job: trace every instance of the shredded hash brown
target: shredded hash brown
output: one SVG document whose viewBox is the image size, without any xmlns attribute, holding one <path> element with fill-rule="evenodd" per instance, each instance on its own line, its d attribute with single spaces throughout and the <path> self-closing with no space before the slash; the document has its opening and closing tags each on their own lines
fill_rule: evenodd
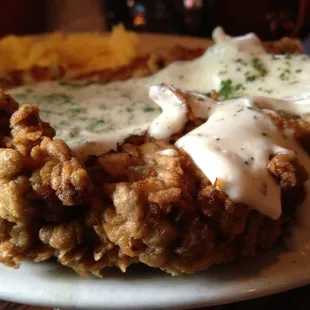
<svg viewBox="0 0 310 310">
<path fill-rule="evenodd" d="M 23 259 L 39 262 L 55 257 L 59 263 L 71 268 L 81 275 L 93 274 L 100 277 L 104 268 L 115 266 L 124 271 L 130 264 L 139 263 L 158 268 L 173 275 L 195 272 L 206 269 L 215 264 L 227 262 L 238 256 L 255 256 L 258 251 L 274 247 L 287 227 L 294 219 L 296 207 L 304 197 L 303 183 L 310 177 L 300 164 L 284 155 L 275 155 L 270 161 L 267 168 L 281 186 L 283 215 L 277 220 L 272 220 L 245 205 L 234 203 L 216 184 L 212 185 L 194 164 L 187 154 L 174 147 L 172 138 L 170 142 L 155 141 L 146 136 L 129 138 L 117 151 L 111 151 L 97 157 L 90 157 L 83 163 L 74 158 L 65 142 L 54 139 L 55 131 L 49 124 L 41 121 L 37 105 L 25 105 L 20 107 L 11 97 L 0 91 L 0 262 L 17 269 Z M 115 70 L 93 72 L 99 79 L 126 79 L 131 77 L 151 74 L 174 60 L 191 59 L 200 55 L 203 51 L 177 47 L 168 53 L 155 54 L 133 61 L 131 65 Z M 280 117 L 271 117 L 274 124 L 281 130 L 290 129 L 306 150 L 310 149 L 310 125 L 306 119 L 284 115 Z M 296 42 L 285 39 L 279 43 L 265 46 L 270 52 L 300 52 L 300 47 Z M 14 73 L 14 78 L 6 86 L 25 82 L 24 75 L 31 74 L 31 81 L 59 78 L 48 74 L 34 76 L 35 68 L 27 72 Z M 200 120 L 190 119 L 184 130 L 192 129 L 200 125 Z M 177 155 L 172 157 L 162 155 L 157 152 L 168 148 L 175 150 Z"/>
<path fill-rule="evenodd" d="M 133 33 L 126 30 L 121 24 L 114 28 L 109 36 L 98 33 L 72 33 L 68 34 L 59 32 L 40 36 L 16 36 L 12 35 L 4 37 L 0 41 L 0 72 L 5 73 L 30 70 L 36 68 L 55 70 L 59 67 L 63 68 L 68 74 L 81 74 L 97 70 L 102 70 L 126 65 L 137 56 L 137 49 L 138 37 Z"/>
</svg>

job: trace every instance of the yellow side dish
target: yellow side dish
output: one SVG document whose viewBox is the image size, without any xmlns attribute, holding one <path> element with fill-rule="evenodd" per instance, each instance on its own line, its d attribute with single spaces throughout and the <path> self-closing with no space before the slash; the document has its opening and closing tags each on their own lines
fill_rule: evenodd
<svg viewBox="0 0 310 310">
<path fill-rule="evenodd" d="M 123 25 L 118 25 L 113 29 L 111 34 L 108 35 L 100 33 L 73 33 L 69 34 L 63 33 L 55 33 L 39 36 L 15 36 L 11 35 L 0 39 L 0 72 L 5 73 L 17 70 L 26 70 L 35 67 L 41 67 L 62 66 L 67 72 L 84 73 L 116 67 L 128 64 L 131 60 L 137 56 L 136 48 L 138 41 L 137 36 L 133 33 L 126 30 Z"/>
</svg>

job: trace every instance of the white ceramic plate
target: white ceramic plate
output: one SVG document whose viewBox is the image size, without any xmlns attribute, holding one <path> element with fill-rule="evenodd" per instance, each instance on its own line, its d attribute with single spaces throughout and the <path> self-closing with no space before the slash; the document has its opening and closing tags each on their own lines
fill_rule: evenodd
<svg viewBox="0 0 310 310">
<path fill-rule="evenodd" d="M 288 253 L 284 249 L 263 254 L 254 259 L 244 259 L 231 264 L 216 266 L 208 271 L 189 276 L 175 278 L 158 271 L 139 266 L 134 266 L 129 269 L 128 273 L 124 274 L 116 270 L 106 270 L 103 279 L 87 278 L 81 278 L 72 271 L 52 262 L 38 264 L 24 263 L 18 271 L 0 265 L 0 299 L 29 304 L 67 308 L 92 309 L 137 309 L 190 308 L 227 303 L 267 295 L 286 290 L 310 283 L 310 253 Z M 168 47 L 177 43 L 194 47 L 210 45 L 210 41 L 200 39 L 173 37 L 158 35 L 142 35 L 141 53 L 159 48 Z M 143 49 L 144 45 L 148 49 Z"/>
<path fill-rule="evenodd" d="M 265 255 L 261 255 L 254 259 L 245 259 L 231 264 L 215 266 L 208 271 L 189 276 L 173 277 L 158 271 L 138 266 L 131 267 L 127 273 L 123 274 L 116 270 L 106 270 L 102 279 L 88 278 L 81 278 L 72 271 L 52 262 L 38 264 L 24 263 L 19 270 L 14 270 L 1 266 L 0 271 L 1 282 L 0 289 L 0 299 L 8 300 L 22 303 L 65 308 L 94 309 L 160 309 L 167 308 L 171 309 L 190 308 L 227 303 L 271 294 L 304 285 L 310 283 L 310 254 L 284 253 L 274 251 Z"/>
</svg>

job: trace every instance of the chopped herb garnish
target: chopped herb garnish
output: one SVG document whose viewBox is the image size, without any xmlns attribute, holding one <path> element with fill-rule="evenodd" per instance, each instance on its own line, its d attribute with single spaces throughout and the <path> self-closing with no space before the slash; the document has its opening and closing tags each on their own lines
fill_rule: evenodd
<svg viewBox="0 0 310 310">
<path fill-rule="evenodd" d="M 244 90 L 245 89 L 243 85 L 241 84 L 237 84 L 235 89 L 238 91 L 239 90 Z"/>
<path fill-rule="evenodd" d="M 17 93 L 19 94 L 15 94 L 14 97 L 17 101 L 21 100 L 25 100 L 27 97 L 28 96 L 24 93 Z"/>
<path fill-rule="evenodd" d="M 274 93 L 273 92 L 273 90 L 264 89 L 263 92 L 270 94 Z"/>
<path fill-rule="evenodd" d="M 239 58 L 234 61 L 237 63 L 239 63 L 243 65 L 243 66 L 247 66 L 247 62 L 246 61 L 241 59 L 242 58 Z"/>
<path fill-rule="evenodd" d="M 79 114 L 85 112 L 85 109 L 81 109 L 83 108 L 76 106 L 71 108 L 67 111 L 67 115 L 69 118 L 73 118 L 75 117 Z"/>
<path fill-rule="evenodd" d="M 29 93 L 33 93 L 34 92 L 33 89 L 29 88 L 27 88 L 26 87 L 25 92 L 29 94 Z"/>
<path fill-rule="evenodd" d="M 104 124 L 105 124 L 105 121 L 101 119 L 91 119 L 89 123 L 86 128 L 86 129 L 90 131 L 94 131 L 99 128 Z"/>
<path fill-rule="evenodd" d="M 70 130 L 69 137 L 72 138 L 73 138 L 77 136 L 78 135 L 78 131 L 76 130 L 72 130 L 71 132 Z"/>
<path fill-rule="evenodd" d="M 61 104 L 66 103 L 70 103 L 73 99 L 73 97 L 65 93 L 64 93 L 58 92 L 60 93 L 54 93 L 42 96 L 41 99 L 42 101 L 46 101 L 48 103 Z"/>
<path fill-rule="evenodd" d="M 258 76 L 253 74 L 254 75 L 250 75 L 250 73 L 246 73 L 246 82 L 252 82 L 256 80 Z"/>
<path fill-rule="evenodd" d="M 60 116 L 64 115 L 63 114 L 62 112 L 54 111 L 47 109 L 43 109 L 41 108 L 40 112 L 45 114 L 47 115 L 54 114 Z"/>
<path fill-rule="evenodd" d="M 242 96 L 242 91 L 245 90 L 244 86 L 240 84 L 235 85 L 233 84 L 231 79 L 226 79 L 228 80 L 222 80 L 221 82 L 220 89 L 217 93 L 217 96 L 219 100 L 225 100 L 230 99 L 237 98 Z"/>
<path fill-rule="evenodd" d="M 256 72 L 254 73 L 248 71 L 245 75 L 246 79 L 246 82 L 252 82 L 259 78 L 266 76 L 268 72 L 266 68 L 262 62 L 258 57 L 254 57 L 253 59 L 252 57 L 251 64 L 253 68 L 254 68 Z"/>
<path fill-rule="evenodd" d="M 69 124 L 69 122 L 64 120 L 63 120 L 58 123 L 63 126 L 68 126 Z"/>
<path fill-rule="evenodd" d="M 253 111 L 257 111 L 255 112 L 259 111 L 259 109 L 255 107 L 251 106 L 248 106 L 247 109 Z M 255 116 L 255 115 L 254 114 L 254 116 Z"/>
<path fill-rule="evenodd" d="M 259 72 L 261 77 L 265 76 L 268 72 L 261 60 L 257 57 L 254 57 L 253 59 L 252 57 L 251 64 L 254 68 L 256 70 Z"/>
<path fill-rule="evenodd" d="M 123 93 L 119 95 L 123 98 L 130 99 L 131 98 L 129 94 L 125 93 Z"/>
<path fill-rule="evenodd" d="M 259 189 L 262 195 L 266 196 L 268 191 L 268 187 L 267 183 L 263 182 L 260 187 Z"/>
<path fill-rule="evenodd" d="M 77 87 L 75 86 L 80 87 L 80 84 L 76 84 L 78 83 L 63 80 L 59 80 L 58 83 L 60 86 L 64 86 Z"/>
<path fill-rule="evenodd" d="M 145 113 L 146 111 L 146 113 L 155 111 L 156 110 L 152 107 L 146 107 L 142 110 L 144 110 Z"/>
<path fill-rule="evenodd" d="M 298 69 L 294 72 L 298 73 L 302 72 L 302 69 Z"/>
<path fill-rule="evenodd" d="M 285 81 L 289 80 L 291 74 L 291 70 L 287 68 L 285 69 L 284 69 L 280 75 L 279 74 L 279 78 L 283 81 Z"/>
</svg>

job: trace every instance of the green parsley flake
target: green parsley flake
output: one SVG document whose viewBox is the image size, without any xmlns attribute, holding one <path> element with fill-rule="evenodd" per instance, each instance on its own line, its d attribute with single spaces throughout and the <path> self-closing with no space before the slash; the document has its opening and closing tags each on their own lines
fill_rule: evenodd
<svg viewBox="0 0 310 310">
<path fill-rule="evenodd" d="M 155 111 L 156 110 L 152 107 L 146 107 L 142 110 L 145 112 L 146 112 L 146 113 Z"/>
<path fill-rule="evenodd" d="M 288 81 L 290 78 L 291 74 L 291 70 L 287 68 L 286 69 L 285 68 L 279 76 L 279 78 L 283 81 Z"/>
<path fill-rule="evenodd" d="M 101 119 L 96 119 L 94 118 L 89 120 L 89 124 L 87 125 L 86 130 L 90 131 L 91 132 L 95 132 L 102 127 L 105 123 L 105 121 Z"/>
<path fill-rule="evenodd" d="M 292 58 L 291 55 L 292 54 L 286 53 L 284 57 L 286 59 L 291 59 Z"/>
<path fill-rule="evenodd" d="M 228 80 L 222 80 L 220 85 L 220 89 L 217 93 L 218 99 L 220 100 L 224 100 L 236 98 L 240 97 L 243 95 L 243 91 L 245 90 L 244 86 L 241 84 L 234 85 L 231 79 L 226 79 Z"/>
<path fill-rule="evenodd" d="M 14 99 L 18 101 L 25 100 L 27 98 L 27 94 L 23 93 L 19 93 L 14 95 Z"/>
<path fill-rule="evenodd" d="M 42 96 L 40 99 L 48 103 L 58 104 L 71 103 L 73 99 L 73 97 L 65 93 L 60 92 L 58 93 L 54 93 L 47 95 Z"/>
<path fill-rule="evenodd" d="M 251 63 L 254 68 L 254 69 L 258 71 L 261 77 L 264 77 L 268 72 L 261 60 L 257 57 L 253 57 L 255 58 L 252 58 Z"/>
<path fill-rule="evenodd" d="M 254 69 L 255 69 L 255 73 L 250 72 L 246 72 L 246 82 L 250 82 L 254 81 L 258 78 L 261 78 L 267 75 L 268 71 L 262 62 L 258 57 L 253 57 L 251 61 L 251 64 Z"/>
</svg>

